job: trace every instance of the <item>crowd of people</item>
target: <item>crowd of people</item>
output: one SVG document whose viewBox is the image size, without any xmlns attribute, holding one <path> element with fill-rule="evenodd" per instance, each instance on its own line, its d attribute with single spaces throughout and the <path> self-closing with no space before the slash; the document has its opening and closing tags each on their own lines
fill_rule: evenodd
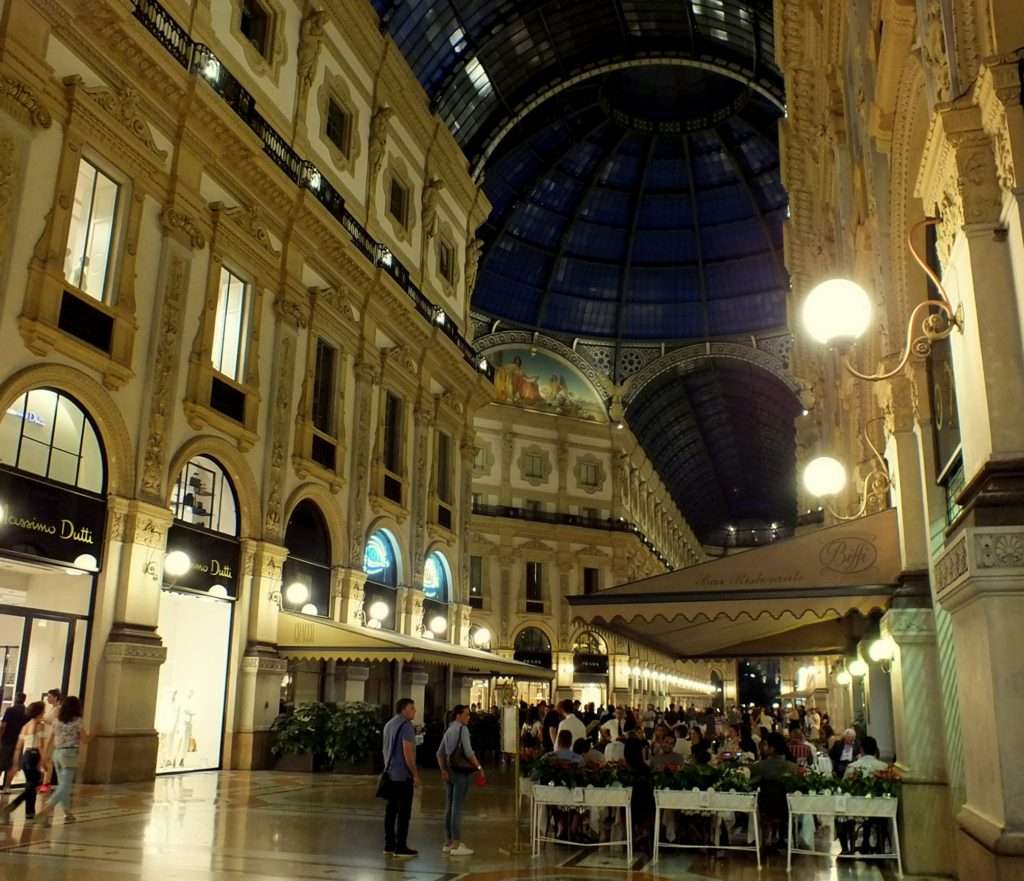
<svg viewBox="0 0 1024 881">
<path fill-rule="evenodd" d="M 759 809 L 768 847 L 778 847 L 785 842 L 787 781 L 808 767 L 825 768 L 837 778 L 872 774 L 889 766 L 879 759 L 877 741 L 850 728 L 838 733 L 833 730 L 828 715 L 804 706 L 731 708 L 726 713 L 714 708 L 678 707 L 671 703 L 667 708 L 581 705 L 579 701 L 564 700 L 553 706 L 541 701 L 533 706 L 522 705 L 520 756 L 527 764 L 545 756 L 572 764 L 599 766 L 618 764 L 629 770 L 633 781 L 632 812 L 634 835 L 641 846 L 650 847 L 655 813 L 652 776 L 655 772 L 688 764 L 709 765 L 742 757 L 749 763 L 751 783 L 760 789 Z M 583 842 L 596 841 L 610 831 L 588 825 L 588 819 L 600 824 L 598 816 L 582 817 L 565 824 L 560 833 Z M 852 853 L 855 845 L 850 827 L 841 825 L 838 830 L 843 853 Z M 670 816 L 671 827 L 664 830 L 667 841 L 673 842 L 680 833 Z"/>
<path fill-rule="evenodd" d="M 3 776 L 2 796 L 5 802 L 10 795 L 13 779 L 20 770 L 24 780 L 24 787 L 10 802 L 0 805 L 0 823 L 7 823 L 15 810 L 23 805 L 26 821 L 40 820 L 49 825 L 58 806 L 63 808 L 65 822 L 74 822 L 75 817 L 72 811 L 72 789 L 78 764 L 79 748 L 88 736 L 82 727 L 82 707 L 78 696 L 62 696 L 59 689 L 50 689 L 42 700 L 28 703 L 26 694 L 18 694 L 0 721 L 0 772 Z M 37 802 L 40 794 L 47 796 L 44 806 L 37 813 Z"/>
</svg>

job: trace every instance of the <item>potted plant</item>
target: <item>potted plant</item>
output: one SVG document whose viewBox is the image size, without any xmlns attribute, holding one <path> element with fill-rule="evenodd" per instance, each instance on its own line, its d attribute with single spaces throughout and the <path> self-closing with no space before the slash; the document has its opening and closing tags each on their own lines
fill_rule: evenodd
<svg viewBox="0 0 1024 881">
<path fill-rule="evenodd" d="M 363 702 L 349 702 L 338 706 L 333 713 L 327 730 L 326 751 L 334 770 L 346 773 L 374 773 L 382 770 L 383 758 L 381 751 L 382 726 L 380 720 L 380 709 L 375 705 Z"/>
<path fill-rule="evenodd" d="M 328 732 L 333 712 L 330 706 L 321 702 L 311 702 L 297 705 L 292 712 L 280 715 L 274 722 L 271 729 L 273 741 L 271 750 L 277 761 L 276 770 L 312 772 L 330 765 L 330 759 L 327 752 Z"/>
</svg>

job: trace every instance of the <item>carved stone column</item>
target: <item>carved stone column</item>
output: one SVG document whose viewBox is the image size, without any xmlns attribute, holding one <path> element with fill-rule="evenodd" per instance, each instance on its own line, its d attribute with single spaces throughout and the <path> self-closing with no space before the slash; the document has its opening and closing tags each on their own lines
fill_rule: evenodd
<svg viewBox="0 0 1024 881">
<path fill-rule="evenodd" d="M 419 629 L 423 620 L 423 603 L 424 597 L 421 589 L 409 587 L 398 587 L 396 600 L 398 613 L 397 624 L 399 632 L 408 635 L 419 635 Z"/>
<path fill-rule="evenodd" d="M 511 479 L 514 450 L 514 434 L 506 429 L 501 438 L 501 482 L 499 494 L 500 504 L 504 506 L 512 506 L 512 490 Z"/>
<path fill-rule="evenodd" d="M 911 875 L 948 875 L 955 862 L 956 830 L 946 767 L 942 698 L 934 616 L 931 608 L 892 608 L 881 619 L 881 634 L 896 643 L 897 651 L 890 669 L 896 754 L 902 779 L 902 846 L 905 869 Z"/>
<path fill-rule="evenodd" d="M 380 378 L 378 369 L 361 359 L 355 366 L 354 419 L 354 432 L 352 440 L 352 477 L 350 483 L 349 514 L 349 537 L 348 560 L 350 569 L 362 570 L 365 537 L 366 510 L 368 506 L 370 467 L 370 453 L 373 440 L 372 421 L 372 404 Z"/>
<path fill-rule="evenodd" d="M 510 553 L 502 553 L 498 558 L 500 573 L 501 601 L 500 616 L 498 624 L 500 633 L 494 635 L 502 647 L 512 648 L 511 640 L 518 610 L 519 581 L 514 570 L 517 561 L 514 555 Z"/>
<path fill-rule="evenodd" d="M 354 664 L 343 664 L 337 668 L 337 677 L 341 686 L 339 696 L 340 702 L 356 702 L 365 700 L 365 686 L 369 676 L 369 666 Z"/>
<path fill-rule="evenodd" d="M 431 453 L 435 446 L 434 429 L 436 423 L 437 403 L 423 390 L 414 409 L 413 416 L 414 455 L 411 492 L 412 542 L 410 553 L 413 569 L 409 582 L 422 589 L 427 542 L 427 524 L 429 517 L 429 508 L 436 496 L 436 468 L 432 466 L 434 458 Z"/>
<path fill-rule="evenodd" d="M 270 653 L 248 654 L 242 658 L 238 687 L 238 712 L 232 742 L 230 767 L 234 769 L 253 770 L 269 769 L 273 763 L 270 728 L 277 714 L 280 698 L 282 678 L 287 674 L 287 661 Z"/>
<path fill-rule="evenodd" d="M 557 446 L 557 510 L 562 513 L 567 513 L 568 499 L 569 453 L 569 445 L 566 440 L 560 439 Z"/>
<path fill-rule="evenodd" d="M 340 623 L 355 625 L 363 623 L 361 614 L 365 598 L 364 587 L 368 576 L 363 570 L 344 567 L 335 567 L 332 571 L 332 608 L 331 617 Z"/>
<path fill-rule="evenodd" d="M 417 665 L 405 665 L 401 679 L 402 691 L 401 697 L 408 697 L 412 699 L 421 714 L 424 708 L 425 688 L 429 680 L 427 672 L 421 667 Z"/>
</svg>

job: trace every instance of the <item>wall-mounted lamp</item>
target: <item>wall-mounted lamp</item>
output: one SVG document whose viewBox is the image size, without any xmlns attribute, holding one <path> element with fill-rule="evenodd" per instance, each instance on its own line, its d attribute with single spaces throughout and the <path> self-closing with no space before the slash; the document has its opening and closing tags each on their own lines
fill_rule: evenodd
<svg viewBox="0 0 1024 881">
<path fill-rule="evenodd" d="M 926 263 L 914 247 L 913 236 L 920 227 L 941 223 L 940 218 L 926 218 L 912 226 L 907 236 L 907 246 L 914 259 L 932 282 L 940 295 L 939 299 L 926 299 L 916 305 L 909 316 L 905 347 L 897 367 L 884 373 L 864 374 L 851 365 L 848 355 L 851 348 L 867 329 L 873 316 L 870 297 L 862 287 L 849 279 L 835 278 L 823 282 L 812 289 L 805 299 L 802 309 L 802 320 L 809 335 L 818 342 L 836 349 L 841 353 L 844 366 L 855 377 L 868 381 L 883 381 L 901 373 L 912 354 L 926 358 L 934 341 L 949 338 L 954 328 L 963 330 L 963 306 L 953 307 L 938 276 Z M 915 336 L 916 323 L 922 312 L 927 312 L 920 324 L 920 335 Z"/>
<path fill-rule="evenodd" d="M 491 638 L 491 634 L 488 628 L 484 627 L 480 627 L 473 633 L 472 640 L 473 644 L 479 649 L 483 649 L 490 645 Z"/>
<path fill-rule="evenodd" d="M 804 486 L 811 495 L 822 499 L 838 495 L 845 487 L 847 480 L 846 471 L 842 463 L 831 457 L 823 456 L 815 459 L 808 463 L 804 470 L 803 477 Z M 856 513 L 849 515 L 840 514 L 830 505 L 826 505 L 831 515 L 838 520 L 845 521 L 857 519 L 863 516 L 871 499 L 887 496 L 892 484 L 886 461 L 872 441 L 865 425 L 864 438 L 879 465 L 864 478 L 860 492 L 860 506 Z M 867 426 L 876 421 L 881 421 L 882 416 L 868 421 Z"/>
<path fill-rule="evenodd" d="M 849 687 L 852 683 L 852 677 L 850 672 L 844 669 L 839 671 L 835 676 L 835 680 L 837 684 L 843 687 Z"/>
<path fill-rule="evenodd" d="M 361 608 L 357 611 L 356 616 L 359 621 L 364 625 L 372 629 L 381 629 L 383 621 L 386 620 L 390 613 L 390 607 L 384 600 L 377 600 L 370 605 L 369 609 Z"/>
<path fill-rule="evenodd" d="M 856 658 L 848 663 L 848 670 L 851 675 L 858 678 L 862 678 L 868 674 L 869 668 L 866 662 L 859 658 Z"/>
<path fill-rule="evenodd" d="M 889 673 L 891 670 L 891 664 L 896 652 L 897 647 L 894 641 L 886 637 L 881 637 L 870 644 L 868 648 L 868 655 L 872 661 L 879 664 L 884 673 Z"/>
</svg>

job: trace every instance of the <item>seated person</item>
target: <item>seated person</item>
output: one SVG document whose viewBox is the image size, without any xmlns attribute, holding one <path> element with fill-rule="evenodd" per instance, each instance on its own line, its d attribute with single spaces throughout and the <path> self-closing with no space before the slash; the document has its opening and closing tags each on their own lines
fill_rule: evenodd
<svg viewBox="0 0 1024 881">
<path fill-rule="evenodd" d="M 857 759 L 848 764 L 843 775 L 844 779 L 849 779 L 859 774 L 864 777 L 869 777 L 880 771 L 885 771 L 890 767 L 887 763 L 879 759 L 879 749 L 876 738 L 867 735 L 861 743 L 862 755 Z"/>
<path fill-rule="evenodd" d="M 832 761 L 834 772 L 837 777 L 844 777 L 846 769 L 850 763 L 856 760 L 861 755 L 861 745 L 857 740 L 856 730 L 848 727 L 843 733 L 842 738 L 834 743 L 829 750 L 829 755 Z"/>
<path fill-rule="evenodd" d="M 653 771 L 658 771 L 670 766 L 679 766 L 685 762 L 685 757 L 675 751 L 675 736 L 672 732 L 667 732 L 662 735 L 661 744 L 661 750 L 652 755 L 650 766 Z"/>
<path fill-rule="evenodd" d="M 592 746 L 590 742 L 584 738 L 578 738 L 573 745 L 573 752 L 580 756 L 585 764 L 593 766 L 606 764 L 606 759 L 603 753 Z"/>
<path fill-rule="evenodd" d="M 800 720 L 788 722 L 789 737 L 788 746 L 790 754 L 797 764 L 803 766 L 813 766 L 815 757 L 815 751 L 813 747 L 805 738 Z"/>
<path fill-rule="evenodd" d="M 556 749 L 551 754 L 555 760 L 568 762 L 572 764 L 582 764 L 584 760 L 582 756 L 576 753 L 573 749 L 573 735 L 571 731 L 567 729 L 563 729 L 557 733 Z"/>
<path fill-rule="evenodd" d="M 599 738 L 595 748 L 603 754 L 607 748 L 612 742 L 611 732 L 609 729 L 601 727 L 599 734 Z"/>
<path fill-rule="evenodd" d="M 684 724 L 680 723 L 674 728 L 675 744 L 674 751 L 684 758 L 690 757 L 692 746 L 689 736 L 689 728 Z"/>
<path fill-rule="evenodd" d="M 766 847 L 773 847 L 782 843 L 783 833 L 788 821 L 787 795 L 789 780 L 799 773 L 798 766 L 787 759 L 787 746 L 785 738 L 779 733 L 774 732 L 767 735 L 761 743 L 766 756 L 753 765 L 751 771 L 751 783 L 759 788 L 758 804 Z"/>
<path fill-rule="evenodd" d="M 609 742 L 605 748 L 603 753 L 607 763 L 616 762 L 624 762 L 625 758 L 625 745 L 627 738 L 623 737 Z"/>
</svg>

